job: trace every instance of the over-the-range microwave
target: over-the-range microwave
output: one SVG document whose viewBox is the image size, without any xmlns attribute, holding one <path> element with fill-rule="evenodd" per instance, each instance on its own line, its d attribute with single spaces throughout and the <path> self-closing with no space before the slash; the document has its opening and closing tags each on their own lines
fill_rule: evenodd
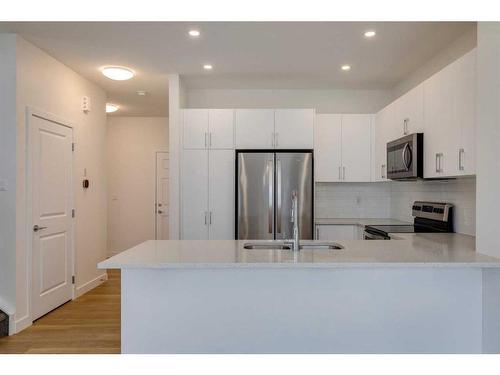
<svg viewBox="0 0 500 375">
<path fill-rule="evenodd" d="M 423 178 L 423 156 L 423 133 L 414 133 L 387 143 L 387 178 L 395 180 L 403 180 Z"/>
</svg>

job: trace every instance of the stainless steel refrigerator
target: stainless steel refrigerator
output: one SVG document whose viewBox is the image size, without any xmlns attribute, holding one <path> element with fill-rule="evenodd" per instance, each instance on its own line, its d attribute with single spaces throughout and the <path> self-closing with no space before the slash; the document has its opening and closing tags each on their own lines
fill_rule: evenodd
<svg viewBox="0 0 500 375">
<path fill-rule="evenodd" d="M 291 222 L 292 198 L 292 191 L 297 190 L 298 196 L 300 239 L 313 239 L 313 151 L 299 151 L 251 150 L 238 150 L 236 154 L 236 232 L 236 238 L 253 240 L 264 239 L 292 239 L 293 224 Z"/>
</svg>

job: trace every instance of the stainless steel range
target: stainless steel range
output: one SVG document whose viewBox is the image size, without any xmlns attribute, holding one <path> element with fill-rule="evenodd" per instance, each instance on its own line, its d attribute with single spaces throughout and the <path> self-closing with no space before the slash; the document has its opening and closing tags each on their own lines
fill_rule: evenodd
<svg viewBox="0 0 500 375">
<path fill-rule="evenodd" d="M 412 214 L 414 218 L 413 225 L 409 224 L 399 225 L 371 225 L 365 227 L 364 236 L 364 240 L 390 240 L 390 233 L 422 233 L 445 232 L 453 232 L 453 206 L 448 203 L 427 202 L 415 201 L 412 207 Z"/>
</svg>

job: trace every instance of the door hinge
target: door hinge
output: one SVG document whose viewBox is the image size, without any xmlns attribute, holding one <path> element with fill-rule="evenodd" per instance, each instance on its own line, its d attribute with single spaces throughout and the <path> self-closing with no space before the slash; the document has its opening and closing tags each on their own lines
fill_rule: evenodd
<svg viewBox="0 0 500 375">
<path fill-rule="evenodd" d="M 72 214 L 72 218 L 76 217 L 75 216 L 75 209 L 72 209 L 72 213 L 70 214 Z"/>
<path fill-rule="evenodd" d="M 72 146 L 72 150 L 74 153 L 75 149 L 75 144 L 73 141 Z"/>
<path fill-rule="evenodd" d="M 75 284 L 75 277 L 73 274 L 72 279 L 72 284 Z"/>
</svg>

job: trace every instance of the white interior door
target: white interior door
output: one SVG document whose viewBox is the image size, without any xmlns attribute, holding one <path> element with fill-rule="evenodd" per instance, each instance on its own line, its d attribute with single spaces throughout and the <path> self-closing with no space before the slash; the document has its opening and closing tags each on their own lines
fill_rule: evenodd
<svg viewBox="0 0 500 375">
<path fill-rule="evenodd" d="M 72 299 L 73 291 L 72 279 L 73 273 L 73 227 L 72 220 L 73 198 L 72 167 L 73 162 L 72 151 L 73 134 L 71 128 L 30 113 L 29 121 L 30 131 L 30 163 L 28 174 L 31 181 L 32 221 L 32 320 L 37 319 L 60 305 Z"/>
<path fill-rule="evenodd" d="M 156 195 L 155 227 L 156 225 L 155 236 L 155 240 L 167 240 L 169 237 L 169 206 L 168 202 L 169 172 L 169 156 L 168 152 L 156 152 Z"/>
</svg>

